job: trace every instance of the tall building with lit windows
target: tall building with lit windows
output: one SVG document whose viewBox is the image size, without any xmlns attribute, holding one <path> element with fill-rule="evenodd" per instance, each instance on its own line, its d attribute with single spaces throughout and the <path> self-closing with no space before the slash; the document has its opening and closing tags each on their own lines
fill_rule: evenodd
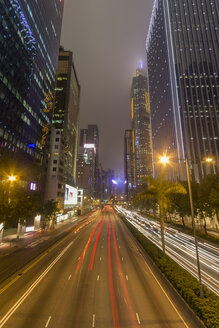
<svg viewBox="0 0 219 328">
<path fill-rule="evenodd" d="M 194 1 L 178 0 L 155 0 L 146 43 L 150 100 L 153 158 L 155 164 L 158 154 L 164 153 L 174 158 L 175 165 L 174 172 L 170 169 L 176 178 L 185 179 L 185 160 L 187 156 L 193 180 L 200 181 L 207 173 L 219 171 L 219 61 L 219 0 L 198 0 Z M 214 158 L 212 164 L 205 164 L 206 157 Z M 159 166 L 154 164 L 154 174 L 158 176 Z"/>
<path fill-rule="evenodd" d="M 22 177 L 27 180 L 39 182 L 48 132 L 52 117 L 52 113 L 60 37 L 64 1 L 57 0 L 49 1 L 44 0 L 40 1 L 18 0 L 0 0 L 1 17 L 0 22 L 0 125 L 0 157 L 6 156 L 11 158 L 18 170 L 22 168 L 22 174 L 25 175 L 24 168 L 28 167 L 27 172 L 27 176 Z"/>
<path fill-rule="evenodd" d="M 149 99 L 147 81 L 146 74 L 142 70 L 136 69 L 136 77 L 133 77 L 131 92 L 131 102 L 132 120 L 133 158 L 133 188 L 140 190 L 143 185 L 145 176 L 152 176 L 152 168 L 151 145 L 150 127 L 149 106 Z"/>
<path fill-rule="evenodd" d="M 45 198 L 58 201 L 61 207 L 63 207 L 66 188 L 66 186 L 70 188 L 75 187 L 76 183 L 76 168 L 78 136 L 79 106 L 80 108 L 80 86 L 77 75 L 73 59 L 73 55 L 72 51 L 64 50 L 64 48 L 60 46 L 55 93 L 55 99 L 52 123 L 52 128 L 49 134 L 49 144 L 50 144 L 47 162 L 47 174 L 46 193 Z"/>
</svg>

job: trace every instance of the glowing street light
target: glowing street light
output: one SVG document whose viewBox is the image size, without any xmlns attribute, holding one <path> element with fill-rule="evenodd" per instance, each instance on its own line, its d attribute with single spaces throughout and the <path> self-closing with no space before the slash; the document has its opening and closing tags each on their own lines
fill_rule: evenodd
<svg viewBox="0 0 219 328">
<path fill-rule="evenodd" d="M 169 158 L 165 155 L 164 155 L 160 157 L 160 163 L 165 164 L 169 163 Z"/>
<path fill-rule="evenodd" d="M 12 175 L 13 176 L 9 176 L 9 178 L 8 178 L 10 182 L 14 182 L 16 179 L 16 177 Z"/>
<path fill-rule="evenodd" d="M 213 162 L 213 158 L 209 157 L 208 156 L 205 160 L 206 163 L 212 163 Z"/>
</svg>

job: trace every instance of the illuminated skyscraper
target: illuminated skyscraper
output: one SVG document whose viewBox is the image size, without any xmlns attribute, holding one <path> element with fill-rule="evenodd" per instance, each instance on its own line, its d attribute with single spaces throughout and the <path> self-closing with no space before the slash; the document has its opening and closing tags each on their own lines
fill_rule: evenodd
<svg viewBox="0 0 219 328">
<path fill-rule="evenodd" d="M 0 0 L 1 15 L 0 24 L 0 106 L 0 155 L 12 157 L 14 163 L 23 170 L 25 165 L 29 163 L 29 178 L 37 180 L 39 176 L 39 170 L 36 169 L 42 161 L 48 132 L 52 116 L 53 95 L 55 84 L 61 28 L 63 8 L 63 1 L 57 0 L 50 1 L 6 0 Z"/>
<path fill-rule="evenodd" d="M 177 163 L 178 172 L 174 174 L 185 180 L 185 157 L 188 158 L 193 179 L 199 181 L 206 173 L 219 171 L 219 67 L 218 63 L 219 53 L 219 0 L 198 0 L 194 1 L 178 0 L 155 0 L 146 45 L 150 99 L 153 156 L 156 163 L 156 155 L 165 153 L 175 157 Z M 203 159 L 208 156 L 214 157 L 213 165 L 205 164 Z M 158 174 L 158 165 L 153 173 Z"/>
<path fill-rule="evenodd" d="M 71 51 L 67 51 L 60 47 L 55 94 L 55 103 L 52 123 L 53 127 L 50 134 L 50 147 L 48 159 L 47 180 L 46 199 L 51 199 L 58 200 L 61 205 L 64 201 L 65 189 L 66 185 L 73 187 L 76 183 L 76 168 L 77 150 L 78 128 L 80 97 L 80 87 L 73 60 L 73 54 Z"/>
<path fill-rule="evenodd" d="M 150 129 L 149 106 L 149 99 L 147 83 L 147 79 L 145 73 L 141 70 L 136 70 L 136 77 L 133 77 L 131 93 L 131 100 L 132 122 L 133 153 L 133 165 L 134 175 L 133 187 L 139 189 L 143 185 L 143 181 L 146 176 L 152 175 L 152 163 L 151 150 Z"/>
<path fill-rule="evenodd" d="M 87 129 L 81 129 L 80 132 L 80 138 L 79 142 L 80 148 L 80 153 L 84 153 L 85 156 L 88 151 L 84 146 L 86 144 L 90 145 L 94 145 L 93 150 L 94 148 L 94 157 L 92 161 L 90 161 L 90 164 L 92 164 L 94 171 L 94 175 L 92 179 L 91 178 L 93 185 L 93 189 L 94 191 L 92 196 L 98 198 L 100 193 L 100 189 L 99 172 L 98 173 L 99 167 L 99 135 L 98 126 L 95 124 L 89 124 Z"/>
</svg>

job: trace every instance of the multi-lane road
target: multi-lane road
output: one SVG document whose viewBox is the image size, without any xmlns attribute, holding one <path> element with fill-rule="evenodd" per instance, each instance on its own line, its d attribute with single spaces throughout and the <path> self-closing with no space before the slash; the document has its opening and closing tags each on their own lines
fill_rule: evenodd
<svg viewBox="0 0 219 328">
<path fill-rule="evenodd" d="M 0 285 L 0 327 L 11 328 L 39 328 L 98 327 L 110 328 L 117 327 L 155 327 L 186 328 L 199 326 L 194 318 L 173 292 L 166 288 L 165 284 L 148 261 L 146 257 L 139 248 L 135 240 L 124 224 L 117 216 L 112 208 L 108 206 L 94 212 L 82 222 L 78 222 L 65 236 L 43 253 L 30 262 L 6 281 Z"/>
<path fill-rule="evenodd" d="M 187 235 L 177 230 L 167 226 L 165 230 L 165 234 L 166 252 L 171 258 L 197 278 L 197 264 L 194 240 L 192 236 Z M 215 293 L 219 296 L 219 249 L 211 244 L 199 241 L 198 246 L 201 271 L 202 282 Z M 131 223 L 142 233 L 155 244 L 162 249 L 161 243 L 160 224 L 146 218 L 135 212 L 127 210 L 121 207 L 117 207 L 118 211 L 125 215 L 126 219 Z"/>
</svg>

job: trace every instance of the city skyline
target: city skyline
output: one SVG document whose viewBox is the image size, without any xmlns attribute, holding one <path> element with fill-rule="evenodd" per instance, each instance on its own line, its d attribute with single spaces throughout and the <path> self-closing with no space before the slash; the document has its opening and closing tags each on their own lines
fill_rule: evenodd
<svg viewBox="0 0 219 328">
<path fill-rule="evenodd" d="M 219 233 L 219 64 L 219 0 L 92 0 L 0 0 L 0 269 L 0 295 L 1 299 L 0 328 L 55 327 L 75 328 L 163 327 L 172 328 L 218 327 L 219 290 L 218 285 Z M 64 3 L 66 6 L 62 41 L 60 40 Z"/>
<path fill-rule="evenodd" d="M 100 136 L 100 161 L 106 169 L 111 168 L 122 173 L 124 168 L 123 159 L 123 137 L 124 131 L 130 123 L 130 94 L 132 78 L 138 66 L 145 65 L 146 56 L 145 49 L 145 42 L 149 23 L 153 5 L 153 0 L 148 1 L 140 0 L 134 4 L 132 0 L 120 1 L 115 0 L 108 2 L 104 1 L 100 3 L 96 0 L 91 3 L 88 1 L 82 2 L 78 0 L 72 2 L 65 2 L 61 42 L 64 47 L 73 51 L 74 57 L 81 86 L 80 128 L 84 128 L 89 124 L 98 124 Z M 116 136 L 116 144 L 110 141 Z"/>
</svg>

